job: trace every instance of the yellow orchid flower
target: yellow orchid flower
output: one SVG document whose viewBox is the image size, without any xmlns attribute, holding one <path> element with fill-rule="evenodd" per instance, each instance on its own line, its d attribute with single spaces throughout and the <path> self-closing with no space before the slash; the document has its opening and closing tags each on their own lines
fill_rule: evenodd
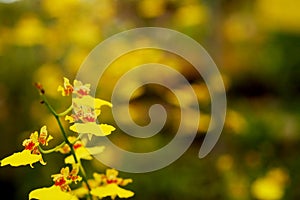
<svg viewBox="0 0 300 200">
<path fill-rule="evenodd" d="M 124 186 L 132 182 L 132 179 L 126 179 L 118 178 L 118 171 L 114 169 L 107 169 L 105 175 L 103 174 L 94 173 L 93 175 L 95 179 L 95 181 L 99 183 L 99 186 L 96 187 L 91 190 L 91 194 L 100 198 L 103 198 L 109 196 L 113 199 L 117 196 L 120 198 L 128 198 L 133 196 L 134 194 L 132 191 L 121 188 L 119 185 Z"/>
<path fill-rule="evenodd" d="M 109 184 L 114 183 L 118 185 L 124 186 L 132 182 L 132 179 L 125 179 L 119 178 L 117 177 L 119 173 L 117 170 L 113 169 L 107 169 L 105 175 L 103 174 L 94 173 L 93 175 L 96 181 L 103 184 Z"/>
<path fill-rule="evenodd" d="M 74 93 L 77 94 L 78 97 L 80 98 L 89 94 L 90 90 L 90 84 L 85 84 L 83 85 L 81 81 L 74 80 L 73 84 L 74 86 Z"/>
<path fill-rule="evenodd" d="M 119 172 L 114 169 L 107 169 L 105 174 L 104 174 L 93 173 L 94 179 L 88 180 L 88 183 L 92 189 L 90 193 L 94 196 L 98 197 L 101 199 L 109 196 L 113 199 L 114 199 L 118 196 L 120 198 L 128 198 L 133 196 L 134 194 L 132 191 L 124 189 L 118 186 L 124 186 L 132 182 L 132 179 L 126 179 L 118 178 L 118 173 Z M 78 197 L 84 197 L 87 193 L 88 195 L 88 190 L 85 184 L 83 184 L 83 186 L 73 191 Z"/>
<path fill-rule="evenodd" d="M 69 192 L 64 192 L 59 188 L 61 187 L 57 186 L 53 185 L 54 186 L 41 188 L 31 191 L 29 195 L 29 200 L 33 199 L 44 200 L 54 200 L 52 199 L 59 200 L 78 200 L 78 198 L 76 196 Z"/>
<path fill-rule="evenodd" d="M 75 132 L 83 134 L 91 134 L 97 136 L 107 136 L 107 135 L 111 134 L 111 132 L 115 130 L 115 127 L 111 126 L 112 125 L 102 124 L 98 124 L 93 122 L 89 122 L 87 123 L 76 123 L 69 127 L 69 129 Z"/>
<path fill-rule="evenodd" d="M 79 168 L 78 164 L 73 164 L 72 166 L 72 170 L 70 171 L 69 167 L 62 168 L 60 172 L 60 174 L 55 174 L 51 176 L 53 178 L 54 184 L 55 186 L 59 186 L 61 190 L 62 191 L 67 192 L 71 191 L 71 189 L 69 185 L 70 184 L 73 182 L 76 183 L 79 181 L 83 180 L 82 179 L 79 175 L 77 175 L 79 171 Z"/>
<path fill-rule="evenodd" d="M 109 196 L 113 199 L 117 196 L 120 198 L 128 198 L 133 196 L 134 194 L 132 191 L 126 190 L 120 187 L 116 184 L 109 184 L 107 185 L 101 186 L 91 190 L 91 194 L 100 198 L 103 198 Z"/>
<path fill-rule="evenodd" d="M 40 133 L 38 138 L 38 142 L 43 145 L 46 146 L 48 146 L 48 142 L 54 138 L 50 135 L 48 135 L 47 128 L 48 127 L 44 126 L 40 129 Z"/>
<path fill-rule="evenodd" d="M 10 156 L 7 157 L 2 160 L 1 161 L 1 167 L 6 165 L 10 165 L 14 167 L 22 166 L 24 165 L 28 165 L 28 164 L 33 168 L 32 164 L 37 162 L 40 161 L 40 163 L 44 165 L 46 164 L 43 160 L 41 154 L 32 154 L 30 150 L 25 150 L 27 149 L 23 150 L 23 151 L 15 153 Z"/>
<path fill-rule="evenodd" d="M 44 126 L 40 129 L 40 135 L 36 130 L 33 134 L 32 132 L 29 139 L 25 139 L 22 144 L 24 146 L 24 150 L 20 152 L 15 153 L 5 158 L 1 161 L 1 166 L 10 165 L 16 167 L 25 165 L 29 165 L 33 168 L 33 163 L 39 162 L 43 165 L 47 164 L 43 161 L 43 160 L 42 156 L 38 148 L 39 145 L 48 145 L 48 142 L 54 138 L 50 135 L 48 135 L 47 128 L 48 127 Z"/>
<path fill-rule="evenodd" d="M 68 96 L 73 93 L 74 88 L 73 87 L 70 83 L 69 81 L 70 80 L 64 77 L 63 80 L 64 78 L 64 85 L 62 86 L 59 85 L 57 91 L 62 93 L 62 96 Z"/>
<path fill-rule="evenodd" d="M 62 96 L 68 96 L 72 94 L 76 94 L 79 98 L 83 97 L 89 94 L 90 90 L 90 84 L 82 84 L 82 82 L 80 81 L 75 80 L 73 81 L 73 85 L 71 84 L 68 78 L 64 77 L 64 82 L 63 86 L 58 86 L 57 91 L 62 93 Z"/>
<path fill-rule="evenodd" d="M 66 121 L 69 121 L 69 123 L 79 122 L 83 123 L 90 122 L 96 122 L 97 118 L 100 114 L 101 113 L 100 109 L 92 109 L 92 108 L 85 105 L 78 106 L 80 105 L 77 105 L 79 104 L 73 103 L 73 114 L 69 116 L 67 115 L 65 118 Z"/>
</svg>

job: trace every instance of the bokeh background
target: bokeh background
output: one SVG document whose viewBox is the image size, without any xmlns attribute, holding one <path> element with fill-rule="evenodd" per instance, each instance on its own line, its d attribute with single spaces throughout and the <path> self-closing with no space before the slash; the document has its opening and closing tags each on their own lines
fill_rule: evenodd
<svg viewBox="0 0 300 200">
<path fill-rule="evenodd" d="M 181 158 L 169 166 L 156 172 L 141 174 L 132 174 L 121 172 L 121 176 L 133 178 L 134 182 L 126 187 L 135 191 L 135 199 L 226 199 L 230 200 L 263 199 L 300 199 L 300 132 L 300 77 L 300 0 L 139 0 L 23 0 L 10 3 L 0 0 L 0 155 L 1 159 L 16 151 L 22 150 L 22 142 L 30 133 L 46 124 L 50 133 L 56 137 L 52 144 L 58 144 L 61 138 L 55 120 L 39 102 L 39 96 L 32 83 L 37 82 L 42 83 L 50 100 L 58 111 L 63 111 L 71 101 L 67 98 L 62 98 L 56 89 L 64 76 L 73 80 L 79 67 L 91 50 L 100 42 L 116 33 L 136 27 L 155 26 L 173 29 L 188 35 L 200 43 L 208 52 L 216 63 L 223 77 L 227 92 L 228 108 L 225 126 L 219 141 L 211 153 L 203 159 L 198 159 L 198 152 L 206 132 L 210 117 L 210 98 L 205 84 L 186 61 L 171 53 L 152 50 L 137 51 L 123 56 L 113 63 L 103 80 L 98 86 L 99 97 L 108 100 L 115 82 L 124 73 L 134 66 L 149 62 L 156 62 L 173 67 L 185 75 L 197 93 L 201 112 L 201 117 L 197 136 L 193 144 Z M 173 137 L 179 122 L 177 101 L 167 89 L 156 85 L 147 85 L 134 93 L 131 102 L 131 114 L 137 123 L 143 125 L 149 122 L 147 110 L 153 102 L 164 104 L 170 114 L 165 127 L 157 136 L 146 140 L 130 138 L 118 130 L 110 136 L 114 142 L 125 149 L 138 152 L 155 150 L 165 145 Z M 7 167 L 0 168 L 0 191 L 11 199 L 26 199 L 29 192 L 33 189 L 52 185 L 51 174 L 56 174 L 63 165 L 63 156 L 56 154 L 44 156 L 47 166 L 36 164 L 34 170 L 28 166 L 17 168 Z M 106 167 L 95 161 L 82 163 L 89 169 L 88 175 L 91 176 L 93 168 L 102 173 Z M 104 108 L 101 120 L 114 125 L 110 109 Z"/>
</svg>

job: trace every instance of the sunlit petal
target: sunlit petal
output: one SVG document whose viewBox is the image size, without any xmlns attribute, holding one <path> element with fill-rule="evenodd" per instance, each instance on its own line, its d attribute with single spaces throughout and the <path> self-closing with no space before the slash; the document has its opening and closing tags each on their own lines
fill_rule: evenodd
<svg viewBox="0 0 300 200">
<path fill-rule="evenodd" d="M 7 157 L 2 160 L 1 161 L 1 166 L 10 165 L 15 167 L 25 165 L 30 165 L 32 168 L 32 164 L 38 162 L 38 161 L 42 161 L 41 163 L 43 164 L 42 157 L 39 153 L 39 155 L 35 154 L 31 154 L 30 150 L 24 150 L 21 152 L 15 153 L 10 156 Z"/>
<path fill-rule="evenodd" d="M 100 198 L 103 198 L 109 196 L 113 196 L 111 197 L 117 196 L 121 198 L 128 198 L 133 196 L 135 194 L 132 191 L 126 190 L 122 188 L 121 188 L 116 184 L 109 184 L 107 185 L 101 186 L 91 190 L 91 194 Z"/>
<path fill-rule="evenodd" d="M 59 200 L 78 200 L 78 198 L 70 193 L 64 192 L 57 186 L 53 186 L 49 187 L 46 187 L 37 189 L 30 192 L 29 196 L 29 200 L 33 199 L 44 200 L 54 200 L 52 199 Z"/>
</svg>

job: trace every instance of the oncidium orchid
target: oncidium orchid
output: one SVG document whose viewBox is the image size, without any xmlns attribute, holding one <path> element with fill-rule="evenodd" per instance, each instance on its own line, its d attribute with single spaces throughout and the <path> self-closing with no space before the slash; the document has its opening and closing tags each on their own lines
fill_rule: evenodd
<svg viewBox="0 0 300 200">
<path fill-rule="evenodd" d="M 33 168 L 33 163 L 39 162 L 44 165 L 46 164 L 43 160 L 42 156 L 38 148 L 40 145 L 45 146 L 47 146 L 49 141 L 54 138 L 50 135 L 48 135 L 47 128 L 48 127 L 44 126 L 40 129 L 40 133 L 39 134 L 36 130 L 34 133 L 31 133 L 30 138 L 23 141 L 24 150 L 7 157 L 5 159 L 1 160 L 1 166 L 10 165 L 15 167 L 23 165 L 29 165 Z"/>
<path fill-rule="evenodd" d="M 62 96 L 72 96 L 72 104 L 67 110 L 61 113 L 57 113 L 49 103 L 45 95 L 45 91 L 41 84 L 35 84 L 36 88 L 39 90 L 42 101 L 55 118 L 57 122 L 64 140 L 62 143 L 50 149 L 44 149 L 53 138 L 48 132 L 46 125 L 41 127 L 40 132 L 36 131 L 30 134 L 29 138 L 24 140 L 22 144 L 24 148 L 21 152 L 15 153 L 1 160 L 1 166 L 11 165 L 15 167 L 29 165 L 33 168 L 34 163 L 39 162 L 43 165 L 47 165 L 42 156 L 43 155 L 55 152 L 59 152 L 66 155 L 64 162 L 66 166 L 62 167 L 59 173 L 51 176 L 54 182 L 52 186 L 35 189 L 29 193 L 29 200 L 33 199 L 46 200 L 74 200 L 85 199 L 92 200 L 107 197 L 114 199 L 118 196 L 120 198 L 128 198 L 134 195 L 133 191 L 126 190 L 120 187 L 132 182 L 132 179 L 126 179 L 118 178 L 118 172 L 114 169 L 107 169 L 105 174 L 93 173 L 93 179 L 88 179 L 84 167 L 80 160 L 92 160 L 94 155 L 102 153 L 106 148 L 103 146 L 86 146 L 86 142 L 82 136 L 86 134 L 90 140 L 92 136 L 99 137 L 109 135 L 116 129 L 113 126 L 98 122 L 97 118 L 101 113 L 101 107 L 106 106 L 113 107 L 110 102 L 89 96 L 91 84 L 83 84 L 75 79 L 72 86 L 68 78 L 64 78 L 63 86 L 58 86 L 58 92 L 61 92 Z M 69 127 L 70 133 L 65 129 L 61 121 L 61 116 L 71 124 Z M 82 187 L 76 187 L 76 189 L 72 189 L 74 184 L 80 183 Z"/>
</svg>

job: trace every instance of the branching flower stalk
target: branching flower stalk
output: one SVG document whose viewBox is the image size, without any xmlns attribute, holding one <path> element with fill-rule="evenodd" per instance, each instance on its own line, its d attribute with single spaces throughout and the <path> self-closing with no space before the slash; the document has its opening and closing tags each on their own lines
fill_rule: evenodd
<svg viewBox="0 0 300 200">
<path fill-rule="evenodd" d="M 64 82 L 63 86 L 58 86 L 58 91 L 64 96 L 68 96 L 73 95 L 72 104 L 63 112 L 57 113 L 48 101 L 45 95 L 45 91 L 40 83 L 35 85 L 39 91 L 43 103 L 55 118 L 58 124 L 61 133 L 64 139 L 60 144 L 52 148 L 46 150 L 41 146 L 48 146 L 48 142 L 54 138 L 47 132 L 47 126 L 45 125 L 38 131 L 31 133 L 30 137 L 23 141 L 24 150 L 13 154 L 1 160 L 1 167 L 8 165 L 15 167 L 30 165 L 33 169 L 33 164 L 39 162 L 43 165 L 46 165 L 43 159 L 42 155 L 58 152 L 69 155 L 65 157 L 64 161 L 67 166 L 60 169 L 60 173 L 51 176 L 54 182 L 53 186 L 36 189 L 29 193 L 29 200 L 35 199 L 42 200 L 50 200 L 54 199 L 67 200 L 77 200 L 84 198 L 90 200 L 107 197 L 114 199 L 118 196 L 120 198 L 128 198 L 134 195 L 133 191 L 126 190 L 120 187 L 132 182 L 132 179 L 123 179 L 118 177 L 118 172 L 114 169 L 107 169 L 105 174 L 101 174 L 94 172 L 92 178 L 88 179 L 84 168 L 81 162 L 82 159 L 87 160 L 93 160 L 92 155 L 102 153 L 106 147 L 100 146 L 86 147 L 86 142 L 80 137 L 86 134 L 90 140 L 93 137 L 101 137 L 109 135 L 116 128 L 107 124 L 97 124 L 97 117 L 101 114 L 100 106 L 113 106 L 110 102 L 95 98 L 89 95 L 90 89 L 90 84 L 83 84 L 75 79 L 72 86 L 67 78 L 64 78 Z M 69 134 L 63 126 L 61 120 L 63 116 L 70 124 L 69 129 L 73 132 L 77 133 L 77 137 L 71 135 L 75 134 Z M 74 189 L 70 188 L 72 183 L 76 183 L 81 182 L 81 187 Z"/>
<path fill-rule="evenodd" d="M 45 104 L 49 111 L 52 113 L 56 120 L 58 124 L 65 141 L 61 144 L 56 147 L 52 150 L 51 150 L 47 152 L 51 152 L 55 151 L 60 148 L 65 144 L 67 144 L 69 147 L 72 155 L 76 164 L 79 164 L 79 167 L 83 180 L 85 183 L 88 189 L 88 199 L 91 200 L 92 200 L 92 197 L 90 193 L 91 189 L 87 180 L 86 173 L 80 161 L 77 157 L 75 153 L 75 151 L 73 145 L 69 140 L 63 126 L 62 125 L 60 118 L 61 117 L 66 115 L 70 112 L 72 111 L 72 105 L 65 111 L 59 114 L 57 114 L 53 107 L 50 105 L 45 95 L 43 94 L 45 94 L 44 90 L 40 90 L 40 95 L 42 99 L 42 103 Z M 45 149 L 44 151 L 40 146 L 40 150 L 45 153 Z"/>
</svg>

